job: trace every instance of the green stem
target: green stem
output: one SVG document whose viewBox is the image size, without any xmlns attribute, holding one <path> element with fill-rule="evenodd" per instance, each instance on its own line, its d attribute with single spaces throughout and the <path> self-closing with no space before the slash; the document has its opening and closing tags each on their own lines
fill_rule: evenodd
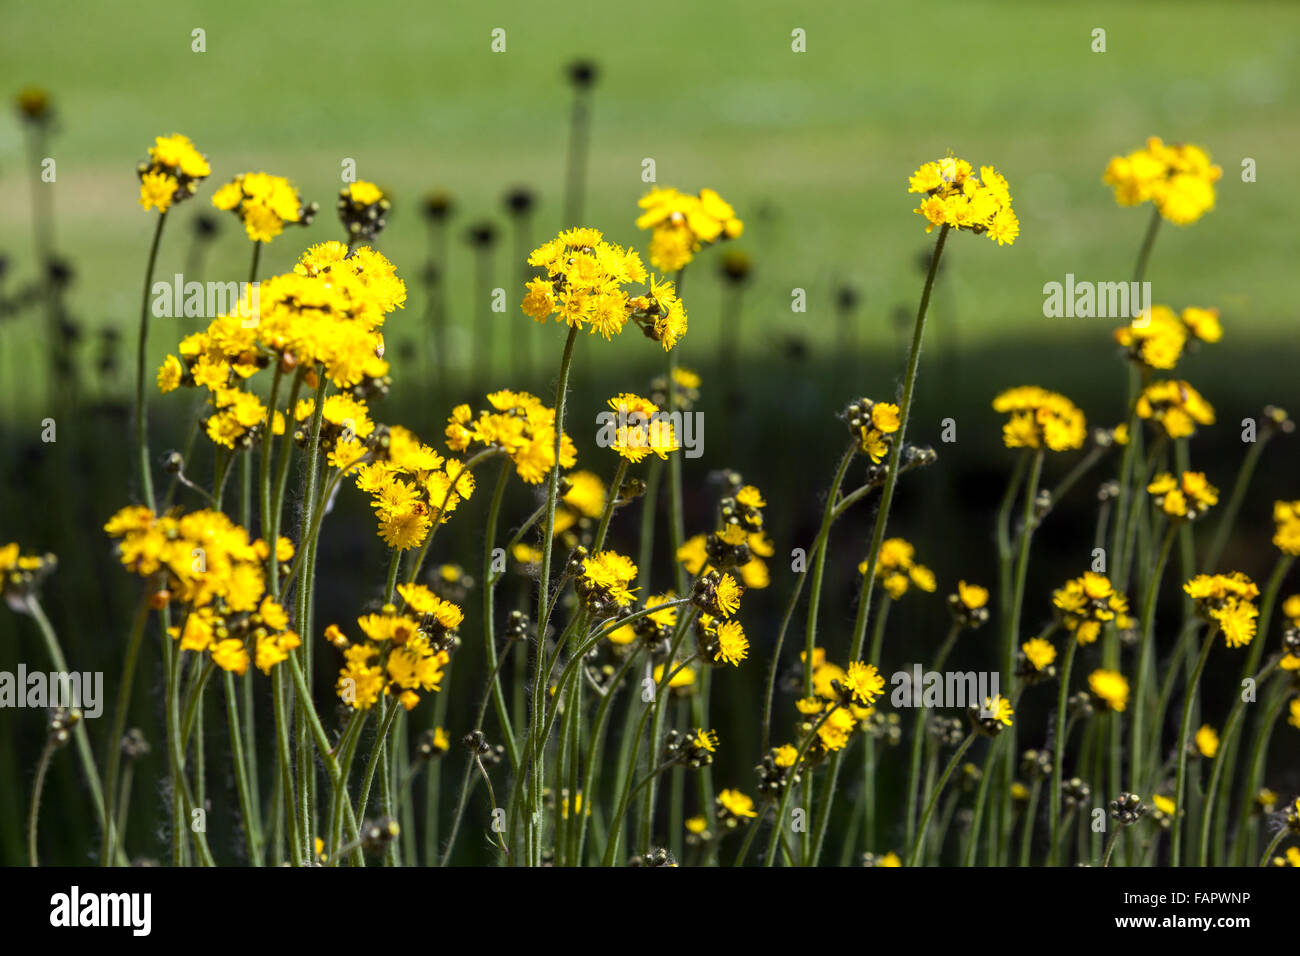
<svg viewBox="0 0 1300 956">
<path fill-rule="evenodd" d="M 1067 647 L 1059 679 L 1058 697 L 1053 752 L 1053 765 L 1049 812 L 1050 828 L 1048 865 L 1055 866 L 1058 861 L 1058 854 L 1060 847 L 1063 751 L 1065 743 L 1065 736 L 1070 677 L 1073 663 L 1079 642 L 1072 635 L 1067 635 Z"/>
<path fill-rule="evenodd" d="M 159 214 L 148 258 L 142 299 L 137 346 L 137 359 L 135 431 L 142 491 L 145 505 L 153 511 L 155 504 L 147 430 L 146 368 L 150 310 L 149 306 L 154 272 L 167 212 Z"/>
<path fill-rule="evenodd" d="M 1190 741 L 1193 706 L 1197 693 L 1199 681 L 1218 632 L 1218 627 L 1210 627 L 1201 652 L 1186 689 L 1179 735 L 1177 739 L 1178 755 L 1174 801 L 1176 809 L 1172 826 L 1171 849 L 1171 866 L 1178 867 L 1181 862 L 1181 844 L 1188 747 Z"/>
<path fill-rule="evenodd" d="M 961 760 L 976 738 L 977 733 L 972 731 L 954 753 L 948 763 L 931 795 L 923 814 L 917 833 L 917 838 L 907 865 L 914 867 L 919 865 L 929 825 L 940 796 L 953 772 L 959 765 Z"/>
</svg>

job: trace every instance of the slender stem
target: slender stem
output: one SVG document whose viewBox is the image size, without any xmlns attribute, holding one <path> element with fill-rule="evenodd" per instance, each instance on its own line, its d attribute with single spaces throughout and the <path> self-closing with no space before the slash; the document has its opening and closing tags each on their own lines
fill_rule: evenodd
<svg viewBox="0 0 1300 956">
<path fill-rule="evenodd" d="M 229 734 L 232 748 L 232 756 L 241 811 L 242 821 L 250 866 L 261 866 L 261 838 L 254 810 L 254 797 L 250 787 L 240 725 L 238 702 L 236 696 L 233 672 L 225 672 L 224 679 Z"/>
<path fill-rule="evenodd" d="M 1156 599 L 1175 537 L 1176 526 L 1171 524 L 1166 532 L 1154 570 L 1150 576 L 1142 607 L 1140 644 L 1138 650 L 1138 666 L 1130 744 L 1130 789 L 1134 792 L 1142 792 L 1142 784 L 1138 779 L 1143 770 L 1143 748 L 1145 740 L 1144 719 L 1147 708 L 1147 691 L 1151 661 L 1155 651 L 1152 647 Z"/>
<path fill-rule="evenodd" d="M 553 461 L 548 480 L 547 503 L 543 536 L 537 613 L 536 670 L 533 686 L 533 729 L 534 735 L 540 730 L 541 714 L 544 704 L 542 681 L 542 666 L 545 656 L 545 629 L 549 614 L 548 599 L 561 452 L 568 381 L 578 327 L 574 326 L 569 329 L 562 355 L 556 389 Z M 532 811 L 528 818 L 526 831 L 530 840 L 529 864 L 535 866 L 540 865 L 540 834 L 544 769 L 544 754 L 539 747 L 534 755 L 531 800 Z"/>
<path fill-rule="evenodd" d="M 914 867 L 919 865 L 928 827 L 939 799 L 949 779 L 961 760 L 976 738 L 977 733 L 972 731 L 954 753 L 948 763 L 931 795 L 923 814 L 917 833 L 917 838 L 907 865 Z"/>
<path fill-rule="evenodd" d="M 1055 740 L 1053 748 L 1053 765 L 1049 812 L 1050 828 L 1048 865 L 1057 865 L 1060 846 L 1063 751 L 1065 744 L 1067 704 L 1072 666 L 1079 643 L 1071 633 L 1066 637 L 1067 647 L 1059 679 L 1058 698 L 1055 725 Z"/>
<path fill-rule="evenodd" d="M 1171 847 L 1171 865 L 1177 867 L 1181 862 L 1181 844 L 1188 747 L 1190 741 L 1193 706 L 1197 693 L 1199 681 L 1218 632 L 1218 627 L 1210 627 L 1198 660 L 1186 688 L 1179 735 L 1177 739 L 1178 757 L 1174 801 L 1176 809 L 1172 826 Z"/>
<path fill-rule="evenodd" d="M 769 843 L 765 858 L 764 865 L 770 868 L 773 864 L 776 850 L 782 839 L 786 811 L 798 769 L 803 762 L 808 749 L 818 736 L 818 732 L 830 716 L 843 705 L 837 702 L 825 710 L 801 743 L 782 789 L 775 820 L 773 834 Z M 811 773 L 812 769 L 805 766 L 804 772 Z"/>
<path fill-rule="evenodd" d="M 43 748 L 34 779 L 27 823 L 27 834 L 29 865 L 34 868 L 39 866 L 37 839 L 41 798 L 45 780 L 52 756 L 58 745 L 51 736 Z"/>
<path fill-rule="evenodd" d="M 137 359 L 135 432 L 142 491 L 145 505 L 154 510 L 155 504 L 147 430 L 146 367 L 150 309 L 149 304 L 154 272 L 167 212 L 163 211 L 158 217 L 147 263 L 141 308 L 137 347 Z"/>
<path fill-rule="evenodd" d="M 122 753 L 122 741 L 131 700 L 135 668 L 143 641 L 143 635 L 149 612 L 148 596 L 144 595 L 139 603 L 128 639 L 110 736 L 107 747 L 105 790 L 107 800 L 106 813 L 116 820 L 118 787 Z M 101 851 L 101 864 L 107 866 L 115 857 L 116 829 L 105 827 Z"/>
</svg>

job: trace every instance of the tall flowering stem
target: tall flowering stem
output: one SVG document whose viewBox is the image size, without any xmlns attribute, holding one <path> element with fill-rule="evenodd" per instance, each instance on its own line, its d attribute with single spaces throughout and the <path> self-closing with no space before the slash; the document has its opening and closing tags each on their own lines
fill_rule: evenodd
<svg viewBox="0 0 1300 956">
<path fill-rule="evenodd" d="M 532 736 L 535 740 L 540 732 L 544 697 L 545 630 L 550 610 L 548 604 L 551 564 L 558 490 L 561 450 L 569 374 L 579 326 L 574 325 L 569 328 L 562 355 L 555 399 L 554 457 L 548 481 L 539 582 L 535 668 L 533 684 Z M 532 812 L 526 820 L 530 864 L 540 865 L 540 838 L 544 758 L 544 743 L 536 748 L 532 763 L 532 785 L 530 792 Z"/>
<path fill-rule="evenodd" d="M 149 324 L 149 303 L 157 257 L 168 212 L 164 211 L 158 217 L 147 263 L 142 299 L 137 345 L 137 358 L 135 432 L 142 493 L 145 505 L 153 510 L 155 503 L 147 431 L 146 367 Z"/>
</svg>

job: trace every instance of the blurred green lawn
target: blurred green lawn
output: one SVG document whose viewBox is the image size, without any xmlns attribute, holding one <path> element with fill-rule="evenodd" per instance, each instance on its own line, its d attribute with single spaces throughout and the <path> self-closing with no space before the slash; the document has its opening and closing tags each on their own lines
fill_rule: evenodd
<svg viewBox="0 0 1300 956">
<path fill-rule="evenodd" d="M 1023 226 L 1015 247 L 965 237 L 951 248 L 947 294 L 963 343 L 1107 335 L 1111 321 L 1042 317 L 1042 284 L 1064 278 L 1127 279 L 1148 211 L 1117 208 L 1099 179 L 1108 156 L 1135 148 L 1150 134 L 1203 144 L 1224 168 L 1217 209 L 1193 228 L 1164 228 L 1150 271 L 1156 302 L 1221 306 L 1229 338 L 1290 339 L 1296 308 L 1292 239 L 1300 198 L 1293 181 L 1300 134 L 1300 7 L 1289 3 L 822 3 L 816 9 L 764 2 L 539 5 L 511 2 L 432 13 L 405 4 L 320 2 L 286 8 L 236 0 L 220 4 L 23 5 L 9 10 L 0 48 L 9 93 L 30 82 L 51 90 L 61 119 L 53 145 L 58 247 L 78 268 L 73 310 L 90 325 L 120 322 L 130 342 L 153 215 L 139 210 L 134 169 L 157 133 L 186 132 L 211 159 L 214 175 L 170 226 L 158 272 L 166 277 L 182 268 L 190 221 L 222 181 L 251 168 L 287 175 L 324 208 L 312 228 L 287 232 L 264 255 L 263 274 L 286 269 L 306 244 L 339 235 L 333 207 L 344 157 L 392 193 L 396 207 L 379 244 L 414 287 L 426 253 L 418 200 L 433 187 L 450 190 L 458 205 L 457 240 L 471 221 L 490 218 L 505 226 L 500 195 L 513 183 L 539 190 L 538 240 L 559 228 L 570 95 L 562 66 L 578 55 L 598 60 L 587 220 L 623 243 L 645 244 L 633 226 L 644 158 L 655 158 L 659 184 L 720 189 L 749 223 L 737 246 L 753 255 L 758 279 L 749 297 L 746 348 L 773 351 L 790 332 L 830 346 L 835 285 L 850 280 L 864 295 L 868 343 L 884 342 L 895 306 L 912 308 L 920 281 L 913 263 L 926 242 L 905 178 L 920 162 L 949 152 L 997 167 L 1009 178 Z M 0 245 L 18 276 L 30 272 L 28 170 L 19 124 L 12 115 L 0 124 Z M 204 278 L 243 278 L 250 251 L 236 220 L 228 216 Z M 697 337 L 687 342 L 685 361 L 713 348 L 717 291 L 697 279 L 687 297 Z M 473 285 L 469 254 L 460 246 L 452 259 L 453 322 L 467 329 Z M 495 319 L 518 330 L 516 269 L 506 244 L 492 284 L 511 289 L 510 312 Z M 26 330 L 0 329 L 13 378 Z M 645 342 L 627 335 L 601 357 L 644 355 Z M 423 302 L 415 293 L 392 333 L 415 329 Z M 158 359 L 177 336 L 159 323 L 151 344 Z M 791 288 L 809 291 L 807 314 L 789 311 Z M 1241 182 L 1241 158 L 1257 160 L 1258 182 Z M 507 53 L 490 52 L 490 31 L 507 30 Z M 807 53 L 790 51 L 794 27 L 807 31 Z M 1106 29 L 1107 52 L 1090 51 L 1095 27 Z M 190 52 L 195 27 L 206 30 L 206 53 Z"/>
</svg>

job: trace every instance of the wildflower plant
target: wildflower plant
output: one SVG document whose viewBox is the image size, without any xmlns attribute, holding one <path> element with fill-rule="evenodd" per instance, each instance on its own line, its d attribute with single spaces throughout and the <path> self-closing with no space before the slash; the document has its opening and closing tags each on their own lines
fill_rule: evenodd
<svg viewBox="0 0 1300 956">
<path fill-rule="evenodd" d="M 962 547 L 936 554 L 892 505 L 901 480 L 940 457 L 908 437 L 930 300 L 948 238 L 966 232 L 1012 247 L 1021 230 L 1006 177 L 953 156 L 924 163 L 895 188 L 901 224 L 911 201 L 934 238 L 898 392 L 855 392 L 822 426 L 841 443 L 811 540 L 787 541 L 799 503 L 718 463 L 708 496 L 685 479 L 681 414 L 701 405 L 712 383 L 676 362 L 688 328 L 682 270 L 745 227 L 717 190 L 654 189 L 639 202 L 649 264 L 589 226 L 568 227 L 515 262 L 526 317 L 566 328 L 553 401 L 507 383 L 440 403 L 422 423 L 396 422 L 384 399 L 404 382 L 386 356 L 409 295 L 396 263 L 374 248 L 393 203 L 376 184 L 352 181 L 338 195 L 345 240 L 316 243 L 201 330 L 177 335 L 160 367 L 147 369 L 148 301 L 137 344 L 137 485 L 99 522 L 137 591 L 108 739 L 93 742 L 75 706 L 52 716 L 34 786 L 28 849 L 37 860 L 39 791 L 61 748 L 74 746 L 101 833 L 100 863 L 128 863 L 136 834 L 124 831 L 135 765 L 149 745 L 126 725 L 134 686 L 157 645 L 172 864 L 449 865 L 473 842 L 500 865 L 818 865 L 831 847 L 866 865 L 1218 863 L 1291 860 L 1298 807 L 1270 790 L 1267 740 L 1276 725 L 1299 727 L 1300 597 L 1282 591 L 1300 547 L 1300 500 L 1272 504 L 1272 573 L 1259 582 L 1219 561 L 1248 494 L 1257 448 L 1221 494 L 1214 462 L 1194 468 L 1191 449 L 1217 413 L 1178 370 L 1189 350 L 1220 341 L 1226 323 L 1215 308 L 1157 306 L 1110 333 L 1130 388 L 1119 426 L 1089 430 L 1084 408 L 1044 383 L 989 390 L 998 422 L 979 438 L 1009 479 L 990 510 L 997 567 L 947 570 L 971 559 Z M 1105 171 L 1119 203 L 1155 206 L 1135 272 L 1144 275 L 1160 218 L 1189 225 L 1214 206 L 1217 171 L 1203 151 L 1152 141 Z M 578 334 L 602 348 L 632 325 L 664 351 L 667 365 L 651 381 L 619 383 L 583 412 L 610 423 L 587 461 L 568 392 Z M 1046 593 L 1029 576 L 1036 538 L 1092 469 L 1106 468 L 1091 542 L 1094 562 Z M 216 189 L 212 204 L 239 217 L 254 251 L 310 222 L 314 209 L 286 178 L 250 171 Z M 159 213 L 146 272 L 151 281 L 165 217 L 212 173 L 207 160 L 185 136 L 159 137 L 140 171 L 142 207 Z M 68 664 L 40 600 L 58 561 L 14 543 L 0 547 L 0 584 L 7 606 L 31 620 L 56 668 Z M 960 646 L 999 681 L 956 700 L 915 694 L 907 716 L 890 692 L 892 668 L 922 664 L 942 674 Z M 220 795 L 204 768 L 228 758 L 242 845 L 232 851 L 185 822 Z M 148 451 L 147 384 L 176 410 L 192 395 L 191 443 L 158 466 Z M 1200 690 L 1236 664 L 1261 690 L 1258 717 L 1236 701 L 1225 715 Z M 748 741 L 719 719 L 719 698 L 748 676 L 763 682 Z M 360 553 L 355 576 L 327 584 L 318 572 L 323 545 L 337 533 Z M 901 638 L 897 605 L 935 609 L 947 627 L 933 642 Z M 871 511 L 866 541 L 843 542 L 841 518 L 864 501 Z M 1109 834 L 1093 836 L 1090 809 L 1109 794 Z M 720 263 L 729 283 L 749 277 L 749 262 L 737 253 Z M 1270 406 L 1262 438 L 1290 432 L 1287 413 Z M 452 207 L 439 195 L 425 209 L 440 235 Z M 224 707 L 225 727 L 204 726 L 208 694 Z M 326 586 L 348 610 L 317 617 Z M 367 515 L 364 534 L 341 535 L 348 512 Z M 508 206 L 523 221 L 534 199 L 517 191 Z M 780 617 L 761 613 L 772 592 L 784 590 Z M 884 800 L 883 785 L 896 779 L 907 790 Z M 857 591 L 848 602 L 828 579 Z M 211 458 L 210 482 L 194 467 Z"/>
</svg>

